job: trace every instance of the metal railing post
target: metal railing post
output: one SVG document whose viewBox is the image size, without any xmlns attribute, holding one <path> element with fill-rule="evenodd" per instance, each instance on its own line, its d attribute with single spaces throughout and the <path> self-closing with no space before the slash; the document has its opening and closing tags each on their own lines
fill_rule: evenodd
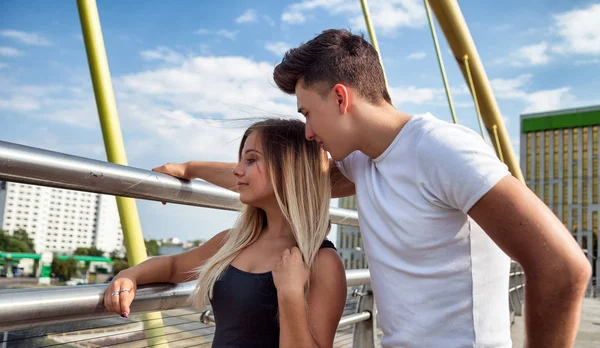
<svg viewBox="0 0 600 348">
<path fill-rule="evenodd" d="M 354 325 L 353 340 L 353 347 L 369 348 L 373 348 L 377 346 L 377 331 L 376 308 L 373 294 L 370 285 L 363 285 L 360 292 L 356 291 L 354 292 L 354 296 L 359 296 L 359 301 L 357 311 L 357 313 L 362 313 L 367 312 L 371 313 L 370 319 L 359 322 Z"/>
</svg>

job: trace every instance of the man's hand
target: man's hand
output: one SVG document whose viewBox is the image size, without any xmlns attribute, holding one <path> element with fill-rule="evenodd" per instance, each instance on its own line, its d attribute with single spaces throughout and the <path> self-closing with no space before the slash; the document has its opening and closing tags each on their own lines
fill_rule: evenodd
<svg viewBox="0 0 600 348">
<path fill-rule="evenodd" d="M 278 296 L 298 296 L 302 297 L 304 293 L 304 287 L 308 280 L 310 273 L 308 266 L 304 262 L 301 253 L 297 247 L 293 247 L 292 249 L 286 249 L 283 253 L 279 261 L 275 266 L 272 271 L 274 283 L 277 289 Z"/>
</svg>

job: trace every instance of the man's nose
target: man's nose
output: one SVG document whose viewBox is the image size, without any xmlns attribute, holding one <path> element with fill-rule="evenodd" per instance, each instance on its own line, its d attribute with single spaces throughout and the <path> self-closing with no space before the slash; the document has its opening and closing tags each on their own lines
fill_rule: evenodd
<svg viewBox="0 0 600 348">
<path fill-rule="evenodd" d="M 307 123 L 305 126 L 305 138 L 310 141 L 314 140 L 315 135 L 313 131 L 312 130 L 311 126 Z"/>
</svg>

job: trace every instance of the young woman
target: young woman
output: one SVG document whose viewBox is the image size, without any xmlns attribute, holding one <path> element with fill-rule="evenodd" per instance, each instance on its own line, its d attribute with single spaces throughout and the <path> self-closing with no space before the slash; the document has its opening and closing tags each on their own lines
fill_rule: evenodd
<svg viewBox="0 0 600 348">
<path fill-rule="evenodd" d="M 332 243 L 325 239 L 330 227 L 328 213 L 331 188 L 326 154 L 317 143 L 307 141 L 304 136 L 304 123 L 293 120 L 266 120 L 253 125 L 244 133 L 239 150 L 239 162 L 234 170 L 241 202 L 246 205 L 233 229 L 218 234 L 201 246 L 181 254 L 156 257 L 121 272 L 115 277 L 105 292 L 104 303 L 106 308 L 127 317 L 138 284 L 162 282 L 178 283 L 198 279 L 193 301 L 199 309 L 211 303 L 216 323 L 213 347 L 331 347 L 344 308 L 347 289 L 343 264 Z M 170 164 L 154 169 L 186 179 L 186 164 Z"/>
</svg>

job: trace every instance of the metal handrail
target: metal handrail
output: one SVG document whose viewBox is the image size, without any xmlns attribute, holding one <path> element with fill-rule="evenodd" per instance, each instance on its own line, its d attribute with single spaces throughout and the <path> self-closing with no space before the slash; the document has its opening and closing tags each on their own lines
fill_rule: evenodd
<svg viewBox="0 0 600 348">
<path fill-rule="evenodd" d="M 0 331 L 11 331 L 35 327 L 50 324 L 97 318 L 113 317 L 117 314 L 106 311 L 103 304 L 103 297 L 107 284 L 87 285 L 68 287 L 59 287 L 0 290 Z M 195 281 L 178 284 L 158 284 L 142 285 L 138 287 L 135 299 L 131 305 L 131 313 L 138 313 L 160 311 L 188 307 L 192 305 L 189 298 L 195 288 Z M 346 274 L 348 286 L 370 284 L 370 278 L 369 271 L 365 269 L 359 270 L 347 270 Z"/>
<path fill-rule="evenodd" d="M 39 185 L 141 199 L 228 210 L 239 210 L 242 206 L 237 193 L 224 189 L 200 180 L 183 180 L 162 173 L 85 158 L 2 141 L 0 141 L 0 179 L 28 184 Z M 358 215 L 356 211 L 330 207 L 330 216 L 332 223 L 354 226 L 358 226 Z"/>
</svg>

